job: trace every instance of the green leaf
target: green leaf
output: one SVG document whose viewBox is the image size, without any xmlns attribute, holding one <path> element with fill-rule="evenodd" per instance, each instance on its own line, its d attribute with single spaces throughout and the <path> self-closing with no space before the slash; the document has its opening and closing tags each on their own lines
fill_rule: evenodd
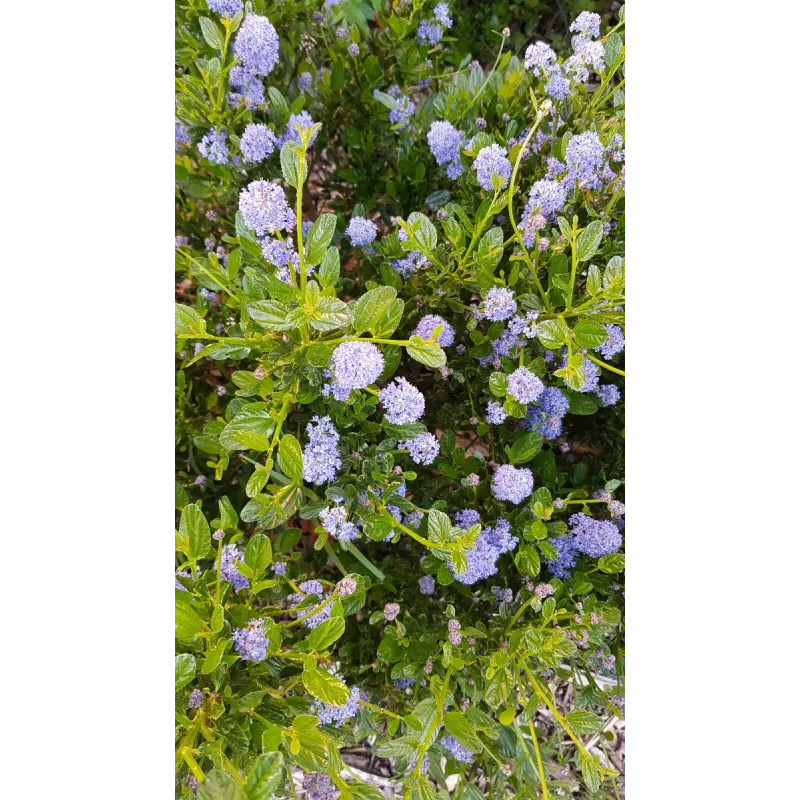
<svg viewBox="0 0 800 800">
<path fill-rule="evenodd" d="M 321 296 L 317 301 L 312 312 L 308 317 L 311 327 L 319 331 L 329 331 L 334 330 L 350 323 L 351 315 L 348 307 L 343 301 L 333 297 Z"/>
<path fill-rule="evenodd" d="M 576 242 L 576 255 L 579 261 L 584 261 L 589 260 L 597 251 L 603 236 L 603 223 L 599 220 L 593 220 L 578 236 Z"/>
<path fill-rule="evenodd" d="M 602 729 L 603 724 L 602 719 L 591 711 L 578 709 L 573 709 L 566 714 L 566 719 L 573 731 L 578 734 L 585 735 L 597 733 Z"/>
<path fill-rule="evenodd" d="M 536 329 L 537 337 L 544 347 L 549 350 L 556 350 L 562 345 L 566 344 L 570 335 L 570 330 L 566 323 L 561 319 L 547 319 L 537 324 Z"/>
<path fill-rule="evenodd" d="M 196 660 L 194 656 L 190 654 L 184 653 L 175 657 L 175 690 L 177 691 L 187 685 L 193 680 L 196 673 Z"/>
<path fill-rule="evenodd" d="M 203 629 L 203 622 L 191 605 L 191 600 L 180 596 L 186 593 L 176 590 L 175 617 L 175 637 L 182 640 L 192 638 Z"/>
<path fill-rule="evenodd" d="M 213 647 L 207 651 L 205 658 L 201 666 L 201 670 L 202 674 L 211 674 L 219 665 L 227 647 L 228 641 L 224 639 L 219 639 Z"/>
<path fill-rule="evenodd" d="M 266 536 L 262 534 L 257 534 L 249 540 L 245 551 L 244 562 L 253 569 L 253 579 L 260 577 L 272 561 L 272 549 L 270 539 Z"/>
<path fill-rule="evenodd" d="M 220 432 L 219 438 L 220 444 L 228 450 L 246 450 L 250 449 L 261 452 L 269 449 L 271 442 L 270 438 L 275 428 L 275 423 L 270 417 L 262 415 L 239 414 Z"/>
<path fill-rule="evenodd" d="M 594 349 L 603 343 L 607 337 L 607 331 L 603 325 L 592 320 L 582 320 L 575 324 L 573 331 L 576 343 L 582 348 L 590 349 Z"/>
<path fill-rule="evenodd" d="M 475 732 L 473 726 L 462 712 L 452 711 L 444 714 L 444 725 L 448 733 L 452 734 L 461 745 L 474 753 L 479 753 L 483 748 L 482 742 Z"/>
<path fill-rule="evenodd" d="M 308 638 L 309 645 L 315 652 L 321 652 L 326 650 L 343 635 L 345 628 L 345 622 L 343 617 L 332 617 L 315 627 L 311 632 Z"/>
<path fill-rule="evenodd" d="M 228 774 L 220 770 L 213 769 L 206 775 L 206 779 L 198 787 L 196 796 L 198 800 L 245 800 L 245 796 L 243 791 L 233 780 Z"/>
<path fill-rule="evenodd" d="M 215 50 L 222 51 L 224 44 L 224 37 L 214 22 L 210 19 L 206 17 L 200 17 L 199 21 L 202 33 L 205 40 L 210 47 Z"/>
<path fill-rule="evenodd" d="M 413 236 L 410 236 L 404 246 L 408 243 L 413 244 L 414 239 L 422 248 L 416 248 L 412 246 L 408 249 L 423 249 L 430 253 L 434 250 L 437 244 L 438 238 L 435 227 L 428 217 L 419 212 L 412 212 L 408 218 L 408 225 L 413 229 Z"/>
<path fill-rule="evenodd" d="M 397 292 L 394 288 L 387 286 L 381 286 L 368 291 L 352 304 L 353 316 L 355 331 L 360 334 L 373 328 L 378 325 L 382 317 L 397 297 Z"/>
<path fill-rule="evenodd" d="M 339 251 L 334 247 L 328 247 L 325 254 L 318 272 L 321 281 L 324 286 L 333 286 L 337 282 L 340 272 L 340 260 Z"/>
<path fill-rule="evenodd" d="M 283 788 L 284 783 L 283 756 L 277 751 L 258 755 L 247 776 L 245 789 L 247 800 L 272 800 Z"/>
<path fill-rule="evenodd" d="M 214 605 L 211 620 L 211 629 L 213 633 L 219 633 L 222 629 L 224 625 L 224 610 L 221 604 L 218 603 Z"/>
<path fill-rule="evenodd" d="M 194 338 L 204 339 L 208 337 L 205 320 L 201 318 L 197 311 L 191 307 L 179 304 L 175 304 L 175 333 L 176 337 L 181 339 Z"/>
<path fill-rule="evenodd" d="M 197 560 L 206 556 L 210 552 L 211 546 L 210 528 L 202 510 L 195 504 L 189 504 L 182 510 L 180 521 L 180 535 L 188 541 L 188 547 L 187 554 L 190 560 Z"/>
<path fill-rule="evenodd" d="M 302 681 L 307 691 L 314 697 L 329 705 L 340 706 L 344 705 L 350 697 L 350 692 L 345 684 L 327 672 L 318 668 L 313 660 L 305 663 L 302 675 Z"/>
<path fill-rule="evenodd" d="M 585 416 L 593 414 L 597 411 L 597 405 L 595 401 L 590 395 L 577 392 L 572 392 L 569 396 L 569 412 L 573 414 Z"/>
<path fill-rule="evenodd" d="M 389 337 L 395 331 L 402 319 L 404 308 L 404 302 L 400 299 L 395 299 L 378 318 L 374 324 L 372 329 L 376 337 L 383 338 Z"/>
<path fill-rule="evenodd" d="M 537 432 L 530 432 L 517 439 L 510 448 L 510 452 L 509 456 L 512 464 L 521 464 L 531 460 L 541 449 L 543 441 L 543 435 Z"/>
<path fill-rule="evenodd" d="M 280 156 L 281 169 L 285 180 L 290 186 L 297 188 L 299 180 L 299 155 L 293 142 L 286 142 L 281 149 Z"/>
<path fill-rule="evenodd" d="M 623 45 L 622 39 L 617 33 L 613 33 L 605 42 L 605 62 L 607 71 L 616 66 L 622 55 Z"/>
<path fill-rule="evenodd" d="M 281 438 L 278 453 L 278 464 L 280 471 L 294 482 L 298 483 L 302 481 L 303 473 L 303 466 L 302 449 L 297 439 L 291 434 L 286 434 Z"/>
<path fill-rule="evenodd" d="M 410 344 L 406 345 L 406 350 L 409 356 L 415 360 L 433 369 L 437 369 L 447 363 L 446 355 L 438 343 L 432 342 L 425 342 L 420 336 L 412 335 L 409 340 Z"/>
<path fill-rule="evenodd" d="M 319 265 L 323 260 L 336 228 L 337 220 L 336 215 L 328 213 L 320 216 L 313 224 L 309 232 L 307 240 L 305 244 L 305 252 L 307 263 L 313 266 Z"/>
<path fill-rule="evenodd" d="M 247 305 L 246 308 L 249 315 L 254 322 L 268 329 L 277 330 L 285 330 L 294 326 L 287 319 L 291 309 L 285 303 L 275 300 L 261 300 Z"/>
<path fill-rule="evenodd" d="M 594 793 L 598 791 L 600 786 L 600 774 L 597 760 L 593 757 L 584 755 L 584 751 L 580 750 L 577 753 L 577 760 L 585 783 L 590 792 Z"/>
<path fill-rule="evenodd" d="M 513 684 L 513 679 L 511 674 L 505 666 L 496 671 L 494 675 L 488 680 L 484 693 L 484 697 L 485 701 L 489 707 L 495 710 L 504 705 L 506 700 L 511 692 Z"/>
<path fill-rule="evenodd" d="M 508 376 L 501 372 L 496 372 L 491 373 L 489 380 L 489 389 L 492 394 L 497 397 L 505 397 L 507 392 Z"/>
<path fill-rule="evenodd" d="M 535 548 L 528 545 L 521 545 L 518 550 L 515 556 L 515 564 L 522 573 L 532 577 L 538 576 L 541 567 L 539 553 Z"/>
<path fill-rule="evenodd" d="M 498 227 L 493 227 L 483 235 L 478 244 L 475 255 L 475 260 L 478 266 L 484 271 L 492 273 L 502 257 L 504 249 L 503 247 L 504 237 L 502 229 Z"/>
<path fill-rule="evenodd" d="M 603 572 L 609 574 L 615 574 L 623 571 L 625 567 L 625 556 L 621 553 L 613 553 L 602 556 L 598 562 L 599 569 Z"/>
<path fill-rule="evenodd" d="M 596 265 L 592 264 L 588 270 L 586 284 L 586 290 L 590 297 L 599 293 L 602 289 L 602 278 L 599 269 Z"/>
</svg>

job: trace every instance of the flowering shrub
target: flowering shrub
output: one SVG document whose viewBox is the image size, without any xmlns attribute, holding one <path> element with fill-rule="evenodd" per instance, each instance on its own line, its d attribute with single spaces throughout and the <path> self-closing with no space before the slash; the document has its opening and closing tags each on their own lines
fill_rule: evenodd
<svg viewBox="0 0 800 800">
<path fill-rule="evenodd" d="M 573 784 L 552 774 L 569 760 L 590 797 L 610 788 L 616 774 L 586 743 L 624 709 L 622 415 L 624 328 L 624 7 L 608 25 L 595 13 L 578 14 L 562 56 L 543 42 L 530 43 L 518 58 L 505 47 L 511 31 L 500 32 L 493 67 L 453 62 L 448 33 L 459 10 L 455 3 L 393 2 L 266 3 L 212 0 L 178 7 L 176 144 L 177 382 L 176 668 L 178 797 L 249 798 L 293 797 L 290 768 L 300 769 L 309 798 L 380 798 L 378 790 L 348 776 L 339 750 L 369 737 L 375 755 L 390 759 L 408 798 L 434 798 L 459 774 L 457 797 L 542 796 Z M 560 708 L 553 687 L 574 681 L 573 708 Z"/>
</svg>

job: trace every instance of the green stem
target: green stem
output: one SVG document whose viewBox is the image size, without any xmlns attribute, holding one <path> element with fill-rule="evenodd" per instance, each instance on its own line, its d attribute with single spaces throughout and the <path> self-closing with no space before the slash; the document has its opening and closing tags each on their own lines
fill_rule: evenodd
<svg viewBox="0 0 800 800">
<path fill-rule="evenodd" d="M 348 574 L 338 557 L 335 553 L 328 539 L 326 539 L 323 546 L 330 559 L 339 570 L 344 577 Z"/>
<path fill-rule="evenodd" d="M 220 67 L 220 74 L 217 98 L 215 105 L 215 111 L 219 114 L 222 107 L 223 94 L 225 81 L 225 63 L 230 36 L 230 22 L 226 19 L 221 19 L 225 30 L 225 36 L 221 52 Z"/>
<path fill-rule="evenodd" d="M 471 101 L 460 115 L 459 120 L 463 119 L 478 99 L 494 73 L 496 70 L 503 52 L 503 49 L 506 37 L 503 35 L 499 51 L 493 66 L 490 72 L 486 77 L 483 83 L 473 97 Z"/>
<path fill-rule="evenodd" d="M 549 800 L 549 793 L 546 784 L 546 777 L 544 772 L 542 760 L 537 737 L 532 721 L 533 720 L 529 720 L 529 727 L 534 747 L 537 763 L 537 768 L 542 789 L 542 800 Z"/>
<path fill-rule="evenodd" d="M 421 770 L 423 759 L 426 754 L 432 738 L 437 729 L 442 716 L 447 689 L 452 670 L 452 666 L 447 669 L 437 701 L 437 713 L 430 721 L 428 729 L 422 742 L 414 773 L 417 777 L 421 776 Z"/>
<path fill-rule="evenodd" d="M 586 356 L 590 360 L 599 366 L 607 370 L 622 376 L 625 377 L 625 372 L 598 359 L 590 354 L 587 353 Z"/>
<path fill-rule="evenodd" d="M 531 597 L 527 599 L 514 615 L 511 620 L 507 627 L 506 632 L 508 634 L 514 625 L 525 609 L 529 606 L 536 596 L 537 595 L 531 595 Z"/>
<path fill-rule="evenodd" d="M 194 758 L 188 747 L 182 747 L 180 750 L 180 754 L 183 759 L 196 779 L 201 783 L 205 781 L 205 775 L 197 762 Z"/>
<path fill-rule="evenodd" d="M 338 597 L 338 596 L 335 590 L 324 602 L 314 608 L 303 616 L 295 620 L 284 625 L 285 628 L 289 628 L 301 623 L 319 613 L 330 604 Z"/>
<path fill-rule="evenodd" d="M 379 513 L 390 521 L 393 526 L 396 527 L 415 540 L 429 549 L 444 550 L 456 550 L 460 548 L 455 545 L 434 543 L 427 539 L 421 536 L 411 529 L 397 521 L 391 513 L 387 511 L 385 507 L 380 507 Z"/>
<path fill-rule="evenodd" d="M 386 715 L 390 717 L 398 720 L 404 723 L 404 718 L 401 716 L 379 706 L 359 699 L 358 703 L 363 706 L 370 709 Z"/>
<path fill-rule="evenodd" d="M 365 556 L 361 552 L 352 542 L 348 542 L 348 552 L 351 552 L 365 567 L 371 571 L 380 582 L 384 581 L 386 577 L 384 573 L 377 567 Z"/>
<path fill-rule="evenodd" d="M 570 311 L 572 307 L 572 302 L 577 271 L 578 260 L 576 242 L 578 233 L 575 219 L 573 219 L 572 235 L 571 240 L 571 255 L 572 259 L 570 285 L 569 294 L 567 299 L 566 310 Z"/>
</svg>

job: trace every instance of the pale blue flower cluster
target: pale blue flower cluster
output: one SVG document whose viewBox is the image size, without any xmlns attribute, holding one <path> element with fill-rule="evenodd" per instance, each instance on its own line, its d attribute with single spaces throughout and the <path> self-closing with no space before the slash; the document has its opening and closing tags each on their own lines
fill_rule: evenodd
<svg viewBox="0 0 800 800">
<path fill-rule="evenodd" d="M 395 108 L 390 111 L 389 117 L 392 125 L 400 125 L 398 131 L 405 129 L 414 113 L 416 108 L 414 103 L 408 96 L 403 96 L 396 100 Z"/>
<path fill-rule="evenodd" d="M 599 188 L 602 184 L 600 175 L 605 163 L 605 150 L 596 133 L 592 131 L 587 131 L 570 138 L 566 148 L 566 163 L 569 170 L 569 181 L 573 184 L 577 181 L 585 185 L 589 188 Z"/>
<path fill-rule="evenodd" d="M 431 575 L 425 575 L 418 580 L 421 594 L 426 595 L 433 595 L 435 591 L 435 578 Z"/>
<path fill-rule="evenodd" d="M 452 26 L 453 23 L 450 14 L 448 4 L 444 2 L 439 2 L 434 9 L 434 16 L 437 21 L 443 28 L 447 29 Z"/>
<path fill-rule="evenodd" d="M 319 516 L 323 529 L 330 535 L 340 541 L 351 541 L 356 537 L 358 530 L 354 524 L 348 521 L 348 516 L 346 508 L 342 506 L 333 506 L 335 507 L 323 509 L 320 513 Z"/>
<path fill-rule="evenodd" d="M 570 26 L 570 31 L 594 38 L 599 37 L 601 20 L 599 14 L 587 11 L 582 11 Z"/>
<path fill-rule="evenodd" d="M 222 547 L 220 566 L 220 574 L 222 579 L 230 583 L 235 592 L 250 585 L 247 578 L 241 575 L 236 566 L 237 563 L 243 560 L 243 553 L 237 548 L 235 544 L 229 544 Z"/>
<path fill-rule="evenodd" d="M 512 169 L 511 164 L 507 157 L 507 150 L 494 143 L 481 149 L 475 159 L 473 166 L 477 174 L 477 180 L 480 186 L 488 191 L 494 190 L 495 179 L 499 182 L 501 189 L 507 185 Z"/>
<path fill-rule="evenodd" d="M 388 384 L 380 391 L 379 396 L 385 408 L 385 419 L 392 424 L 401 424 L 415 422 L 422 417 L 425 407 L 425 400 L 423 394 L 403 377 L 397 377 L 393 383 Z"/>
<path fill-rule="evenodd" d="M 188 707 L 191 709 L 196 709 L 200 708 L 202 704 L 203 696 L 202 691 L 198 689 L 194 689 L 190 694 L 188 701 Z"/>
<path fill-rule="evenodd" d="M 359 55 L 360 51 L 359 45 L 355 42 L 351 42 L 348 46 L 348 52 L 350 56 L 355 58 Z"/>
<path fill-rule="evenodd" d="M 494 527 L 485 528 L 479 535 L 473 548 L 466 551 L 467 569 L 463 575 L 457 575 L 451 561 L 448 561 L 448 565 L 456 580 L 466 585 L 471 585 L 478 581 L 489 577 L 497 573 L 497 561 L 501 555 L 514 549 L 518 542 L 517 537 L 510 536 L 511 526 L 506 520 L 501 519 L 496 522 Z M 465 529 L 476 523 L 462 524 L 458 522 L 459 514 L 456 515 L 458 527 Z"/>
<path fill-rule="evenodd" d="M 229 151 L 227 143 L 227 132 L 221 129 L 219 130 L 211 130 L 202 138 L 198 144 L 198 149 L 201 155 L 206 158 L 211 162 L 217 164 L 224 164 L 228 163 L 229 157 Z"/>
<path fill-rule="evenodd" d="M 403 691 L 413 686 L 416 682 L 415 678 L 398 678 L 393 681 L 394 686 L 399 690 Z"/>
<path fill-rule="evenodd" d="M 252 182 L 240 192 L 239 209 L 245 224 L 259 235 L 266 233 L 274 234 L 276 230 L 291 230 L 295 223 L 294 216 L 286 201 L 284 190 L 275 182 L 270 182 L 263 180 L 257 180 Z"/>
<path fill-rule="evenodd" d="M 320 603 L 324 602 L 330 595 L 325 593 L 322 585 L 319 581 L 312 579 L 299 584 L 298 587 L 303 594 L 292 594 L 287 597 L 288 602 L 293 605 L 301 603 L 305 595 L 317 595 L 320 599 Z M 314 628 L 331 617 L 331 604 L 329 604 L 320 609 L 317 613 L 313 614 L 303 621 L 303 624 L 310 629 Z M 297 619 L 301 619 L 311 612 L 316 607 L 313 605 L 309 605 L 293 611 L 293 616 Z"/>
<path fill-rule="evenodd" d="M 377 225 L 372 221 L 364 217 L 352 217 L 346 230 L 346 234 L 350 240 L 351 246 L 368 246 L 374 241 L 377 235 Z"/>
<path fill-rule="evenodd" d="M 278 148 L 282 148 L 284 144 L 290 141 L 294 142 L 299 145 L 301 141 L 300 134 L 298 128 L 304 128 L 309 129 L 313 127 L 314 121 L 307 111 L 302 111 L 297 114 L 291 114 L 282 135 L 277 140 L 277 144 Z M 311 137 L 309 141 L 309 147 L 314 143 L 320 131 L 316 131 Z"/>
<path fill-rule="evenodd" d="M 191 144 L 191 138 L 188 133 L 186 126 L 176 118 L 175 121 L 175 150 L 178 151 L 181 145 L 186 145 Z"/>
<path fill-rule="evenodd" d="M 309 440 L 303 451 L 303 476 L 304 480 L 318 485 L 335 480 L 337 471 L 341 466 L 341 458 L 338 451 L 339 435 L 329 417 L 314 416 L 305 428 Z"/>
<path fill-rule="evenodd" d="M 623 332 L 619 326 L 612 324 L 605 324 L 604 326 L 607 332 L 607 338 L 602 344 L 595 348 L 595 351 L 601 353 L 605 359 L 609 359 L 623 350 L 625 346 Z"/>
<path fill-rule="evenodd" d="M 512 465 L 501 465 L 497 469 L 492 479 L 492 492 L 498 500 L 511 502 L 517 504 L 522 502 L 532 494 L 534 484 L 533 475 L 530 469 L 523 467 L 518 469 Z"/>
<path fill-rule="evenodd" d="M 236 651 L 243 660 L 258 662 L 266 658 L 268 639 L 263 630 L 264 620 L 253 619 L 243 628 L 238 628 L 233 631 L 232 638 Z"/>
<path fill-rule="evenodd" d="M 443 36 L 444 30 L 439 24 L 430 19 L 424 19 L 420 24 L 417 31 L 417 40 L 419 44 L 428 44 L 432 46 L 438 43 Z"/>
<path fill-rule="evenodd" d="M 538 77 L 550 71 L 557 59 L 555 51 L 548 45 L 540 41 L 528 47 L 525 54 L 524 65 L 526 70 L 532 71 Z"/>
<path fill-rule="evenodd" d="M 401 259 L 394 260 L 390 262 L 393 269 L 401 275 L 405 279 L 415 272 L 428 264 L 427 258 L 420 251 L 411 251 L 406 256 Z M 405 234 L 405 230 L 400 232 Z"/>
<path fill-rule="evenodd" d="M 303 779 L 303 788 L 307 794 L 308 800 L 335 800 L 339 797 L 339 793 L 335 786 L 332 785 L 330 777 L 326 774 L 322 773 L 311 773 L 305 775 Z M 339 3 L 331 3 L 333 6 Z"/>
<path fill-rule="evenodd" d="M 333 378 L 331 387 L 334 398 L 338 400 L 348 400 L 351 390 L 364 388 L 375 382 L 383 371 L 385 364 L 383 356 L 380 351 L 372 342 L 350 341 L 337 346 L 331 357 L 330 368 Z"/>
<path fill-rule="evenodd" d="M 344 705 L 339 707 L 323 703 L 317 702 L 315 705 L 316 714 L 322 724 L 332 724 L 339 728 L 354 716 L 358 710 L 358 701 L 361 699 L 358 687 L 354 686 L 350 690 L 350 697 Z"/>
<path fill-rule="evenodd" d="M 498 425 L 503 423 L 508 416 L 500 402 L 496 401 L 488 401 L 486 412 L 486 421 L 491 424 Z"/>
<path fill-rule="evenodd" d="M 455 738 L 451 735 L 446 735 L 441 741 L 442 746 L 448 750 L 453 758 L 464 763 L 473 763 L 474 754 L 459 744 Z"/>
<path fill-rule="evenodd" d="M 235 106 L 243 102 L 247 110 L 252 110 L 264 104 L 265 99 L 263 82 L 257 76 L 240 65 L 236 65 L 231 70 L 229 76 L 230 87 L 235 90 L 229 93 L 228 103 Z"/>
<path fill-rule="evenodd" d="M 306 71 L 300 74 L 297 81 L 298 88 L 303 91 L 308 91 L 311 87 L 313 83 L 313 77 L 311 73 Z"/>
<path fill-rule="evenodd" d="M 605 520 L 596 520 L 583 513 L 578 513 L 569 517 L 570 533 L 548 541 L 557 549 L 557 560 L 547 563 L 551 573 L 558 578 L 568 577 L 576 564 L 577 553 L 582 553 L 593 558 L 598 558 L 618 551 L 622 544 L 622 537 L 616 523 Z"/>
<path fill-rule="evenodd" d="M 539 431 L 545 439 L 552 440 L 558 437 L 562 431 L 562 420 L 568 411 L 569 400 L 557 387 L 545 387 L 538 400 L 538 405 L 529 407 L 523 422 L 524 427 L 530 431 Z"/>
<path fill-rule="evenodd" d="M 427 341 L 431 336 L 437 327 L 443 326 L 442 330 L 438 335 L 435 340 L 441 348 L 445 348 L 451 346 L 455 340 L 455 330 L 448 322 L 438 315 L 426 315 L 418 323 L 412 334 L 418 336 Z"/>
<path fill-rule="evenodd" d="M 461 529 L 466 530 L 480 522 L 480 515 L 475 509 L 465 509 L 457 511 L 454 515 L 455 524 Z"/>
<path fill-rule="evenodd" d="M 247 125 L 240 141 L 240 148 L 245 163 L 260 163 L 270 156 L 276 147 L 276 137 L 272 130 L 265 124 L 252 123 Z"/>
<path fill-rule="evenodd" d="M 544 385 L 541 380 L 525 367 L 518 367 L 508 378 L 507 390 L 509 394 L 521 403 L 528 404 L 535 402 L 544 390 Z"/>
<path fill-rule="evenodd" d="M 243 11 L 243 4 L 242 0 L 207 0 L 208 8 L 222 17 L 226 17 L 230 18 Z"/>
<path fill-rule="evenodd" d="M 434 434 L 430 433 L 424 433 L 410 440 L 400 442 L 398 446 L 401 449 L 408 449 L 410 458 L 416 463 L 423 465 L 430 465 L 438 455 L 440 447 L 439 443 Z"/>
<path fill-rule="evenodd" d="M 294 248 L 291 236 L 284 240 L 280 240 L 276 238 L 266 236 L 261 240 L 262 250 L 262 254 L 267 262 L 281 268 L 287 267 L 291 263 L 299 267 L 299 257 Z M 287 278 L 289 277 L 287 269 Z"/>
<path fill-rule="evenodd" d="M 233 47 L 234 54 L 241 61 L 244 68 L 249 72 L 256 75 L 268 75 L 277 64 L 279 56 L 279 42 L 277 33 L 267 17 L 251 13 L 245 17 L 237 34 Z"/>
<path fill-rule="evenodd" d="M 620 400 L 621 394 L 617 386 L 610 384 L 598 386 L 596 393 L 603 405 L 608 407 L 613 406 Z"/>
<path fill-rule="evenodd" d="M 516 313 L 517 307 L 513 291 L 504 287 L 492 287 L 487 293 L 483 303 L 483 315 L 488 319 L 492 321 L 498 321 L 507 319 Z"/>
<path fill-rule="evenodd" d="M 427 136 L 427 141 L 432 154 L 438 165 L 442 166 L 448 165 L 448 177 L 456 178 L 462 169 L 460 161 L 460 149 L 465 133 L 455 128 L 449 121 L 433 121 Z M 451 174 L 450 167 L 453 167 L 456 174 Z"/>
</svg>

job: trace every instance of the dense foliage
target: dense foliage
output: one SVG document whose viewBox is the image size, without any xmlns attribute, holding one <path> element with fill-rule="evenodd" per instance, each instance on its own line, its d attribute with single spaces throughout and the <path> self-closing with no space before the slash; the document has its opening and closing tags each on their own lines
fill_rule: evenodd
<svg viewBox="0 0 800 800">
<path fill-rule="evenodd" d="M 176 795 L 209 799 L 293 797 L 292 767 L 302 770 L 309 798 L 379 798 L 381 793 L 348 775 L 339 750 L 367 738 L 403 781 L 406 798 L 546 797 L 563 788 L 585 797 L 615 796 L 615 771 L 586 748 L 610 718 L 624 713 L 623 533 L 624 163 L 624 6 L 607 19 L 584 10 L 552 47 L 531 37 L 542 13 L 528 19 L 522 3 L 493 12 L 418 0 L 327 1 L 191 0 L 177 4 L 176 229 L 176 447 Z M 571 679 L 575 690 L 572 710 L 561 711 L 553 689 Z M 487 65 L 477 61 L 487 41 L 495 53 Z M 570 762 L 577 777 L 559 777 L 558 767 Z M 507 19 L 514 29 L 490 29 L 492 19 Z"/>
</svg>

